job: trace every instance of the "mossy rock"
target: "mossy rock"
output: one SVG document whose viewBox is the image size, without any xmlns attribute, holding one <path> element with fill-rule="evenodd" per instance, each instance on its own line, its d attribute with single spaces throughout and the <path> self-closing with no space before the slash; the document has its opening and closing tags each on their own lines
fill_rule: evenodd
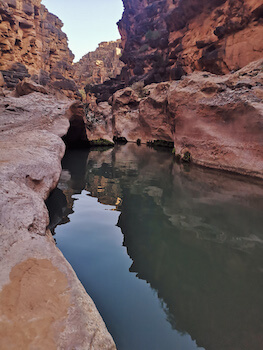
<svg viewBox="0 0 263 350">
<path fill-rule="evenodd" d="M 126 138 L 124 137 L 120 137 L 114 136 L 113 139 L 114 143 L 117 144 L 126 144 L 128 142 Z"/>
<path fill-rule="evenodd" d="M 156 140 L 152 141 L 149 141 L 147 142 L 147 146 L 152 147 L 162 147 L 169 148 L 173 149 L 174 147 L 174 142 L 170 141 L 162 140 Z"/>
<path fill-rule="evenodd" d="M 186 151 L 181 159 L 182 161 L 186 163 L 190 163 L 191 161 L 191 155 L 189 151 Z"/>
<path fill-rule="evenodd" d="M 108 140 L 100 138 L 100 139 L 89 141 L 89 145 L 92 147 L 113 147 L 114 145 L 114 143 Z"/>
</svg>

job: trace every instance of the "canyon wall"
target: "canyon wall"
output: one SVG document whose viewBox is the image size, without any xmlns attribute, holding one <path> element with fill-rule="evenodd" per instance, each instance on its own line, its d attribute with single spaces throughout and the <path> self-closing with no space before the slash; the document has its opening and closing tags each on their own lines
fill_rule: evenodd
<svg viewBox="0 0 263 350">
<path fill-rule="evenodd" d="M 156 82 L 180 79 L 183 74 L 198 70 L 205 70 L 217 74 L 224 74 L 241 68 L 249 63 L 262 57 L 263 53 L 263 43 L 261 39 L 263 35 L 263 5 L 261 0 L 213 0 L 209 1 L 201 0 L 164 0 L 160 1 L 140 0 L 123 0 L 125 10 L 122 18 L 118 24 L 122 39 L 123 53 L 121 59 L 126 65 L 126 79 L 131 82 L 144 79 L 146 84 Z"/>
<path fill-rule="evenodd" d="M 138 139 L 142 142 L 157 140 L 173 142 L 179 158 L 191 153 L 191 160 L 197 164 L 263 178 L 263 104 L 262 74 L 263 66 L 263 43 L 260 39 L 263 35 L 263 5 L 261 0 L 214 0 L 210 1 L 198 0 L 164 0 L 160 1 L 140 0 L 124 0 L 124 13 L 118 24 L 121 35 L 123 49 L 121 59 L 125 64 L 118 82 L 97 85 L 87 92 L 93 93 L 97 100 L 97 106 L 91 99 L 87 116 L 87 134 L 90 139 L 103 138 L 110 139 L 122 137 L 135 143 Z"/>
<path fill-rule="evenodd" d="M 156 83 L 146 86 L 139 82 L 130 87 L 117 91 L 109 101 L 97 104 L 90 104 L 87 119 L 88 128 L 87 133 L 89 139 L 105 138 L 111 140 L 115 137 L 124 137 L 129 141 L 135 142 L 139 139 L 143 142 L 158 140 L 174 142 L 175 152 L 179 156 L 183 158 L 186 152 L 190 152 L 192 161 L 197 164 L 205 166 L 263 178 L 263 88 L 263 60 L 259 60 L 248 65 L 235 73 L 222 76 L 218 76 L 208 72 L 197 72 L 190 74 L 179 81 Z"/>
<path fill-rule="evenodd" d="M 73 65 L 74 74 L 74 78 L 79 88 L 82 89 L 88 84 L 100 84 L 109 79 L 114 78 L 121 73 L 121 70 L 124 65 L 119 59 L 121 55 L 121 49 L 120 47 L 121 41 L 120 39 L 116 41 L 104 42 L 100 43 L 98 47 L 94 52 L 90 52 L 83 56 L 81 60 Z"/>
<path fill-rule="evenodd" d="M 52 86 L 63 91 L 70 97 L 74 97 L 78 96 L 77 88 L 75 83 L 72 79 L 73 75 L 72 64 L 74 56 L 68 47 L 68 40 L 66 34 L 62 31 L 63 23 L 58 17 L 52 14 L 41 4 L 41 0 L 0 0 L 0 70 L 4 78 L 5 83 L 8 88 L 12 88 L 21 80 L 25 77 L 29 77 L 42 85 L 46 85 L 52 82 Z"/>
</svg>

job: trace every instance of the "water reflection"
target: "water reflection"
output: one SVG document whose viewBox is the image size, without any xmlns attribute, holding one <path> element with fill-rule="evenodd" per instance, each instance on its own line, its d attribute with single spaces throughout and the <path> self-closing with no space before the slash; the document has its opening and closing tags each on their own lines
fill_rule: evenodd
<svg viewBox="0 0 263 350">
<path fill-rule="evenodd" d="M 161 301 L 170 325 L 182 334 L 187 333 L 196 341 L 197 345 L 208 350 L 259 350 L 263 346 L 263 234 L 262 230 L 263 188 L 244 179 L 195 167 L 185 168 L 175 162 L 169 153 L 161 153 L 146 148 L 128 145 L 101 152 L 70 151 L 63 161 L 63 174 L 59 186 L 67 202 L 67 212 L 65 208 L 65 202 L 58 196 L 64 210 L 60 211 L 61 222 L 65 222 L 65 216 L 72 212 L 74 194 L 79 193 L 84 189 L 101 203 L 115 206 L 120 212 L 118 224 L 123 234 L 123 244 L 132 260 L 129 271 L 136 274 L 138 278 L 147 281 L 156 292 Z M 186 350 L 177 346 L 178 350 Z M 167 349 L 175 348 L 168 345 Z"/>
</svg>

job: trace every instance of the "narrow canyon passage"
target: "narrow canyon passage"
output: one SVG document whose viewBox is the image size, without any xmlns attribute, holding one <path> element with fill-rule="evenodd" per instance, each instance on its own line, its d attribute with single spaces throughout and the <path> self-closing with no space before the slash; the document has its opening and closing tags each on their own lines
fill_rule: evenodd
<svg viewBox="0 0 263 350">
<path fill-rule="evenodd" d="M 63 172 L 57 189 L 50 199 L 52 225 L 63 224 L 55 228 L 55 237 L 58 246 L 71 264 L 88 292 L 95 302 L 119 350 L 168 349 L 192 350 L 196 349 L 215 350 L 259 350 L 262 343 L 263 311 L 262 284 L 263 261 L 262 257 L 263 241 L 262 232 L 263 188 L 243 178 L 177 164 L 169 152 L 158 152 L 142 146 L 129 144 L 104 151 L 68 151 L 63 161 Z"/>
<path fill-rule="evenodd" d="M 263 0 L 75 0 L 0 0 L 0 350 L 20 349 L 55 350 L 63 349 L 124 350 L 262 350 L 263 338 L 263 183 Z"/>
</svg>

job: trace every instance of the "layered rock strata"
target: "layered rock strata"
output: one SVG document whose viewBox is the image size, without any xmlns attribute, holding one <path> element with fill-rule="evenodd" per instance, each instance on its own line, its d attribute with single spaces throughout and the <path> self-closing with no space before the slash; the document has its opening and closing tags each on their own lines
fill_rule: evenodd
<svg viewBox="0 0 263 350">
<path fill-rule="evenodd" d="M 118 24 L 122 39 L 123 53 L 121 59 L 126 65 L 126 81 L 146 80 L 146 84 L 163 81 L 180 79 L 183 74 L 198 70 L 205 70 L 217 74 L 224 74 L 241 68 L 253 61 L 262 57 L 263 51 L 263 44 L 261 39 L 263 35 L 263 5 L 261 0 L 214 0 L 210 1 L 200 0 L 164 0 L 160 1 L 138 0 L 123 0 L 125 10 L 122 18 Z"/>
<path fill-rule="evenodd" d="M 90 52 L 84 56 L 82 58 L 79 62 L 75 63 L 73 67 L 74 73 L 74 78 L 77 84 L 80 89 L 84 89 L 87 84 L 100 84 L 109 79 L 114 78 L 121 73 L 121 70 L 124 65 L 120 60 L 121 52 L 120 43 L 121 45 L 121 39 L 116 41 L 104 42 L 100 43 L 98 47 L 94 52 Z"/>
<path fill-rule="evenodd" d="M 114 343 L 92 301 L 86 293 L 71 267 L 57 248 L 47 227 L 49 222 L 48 214 L 44 201 L 57 184 L 61 170 L 60 162 L 65 150 L 65 146 L 60 137 L 66 133 L 69 126 L 69 119 L 73 116 L 76 106 L 69 108 L 71 103 L 68 99 L 58 100 L 53 96 L 35 92 L 18 98 L 12 97 L 0 97 L 0 128 L 1 132 L 0 163 L 1 192 L 0 197 L 0 261 L 1 265 L 0 280 L 0 348 L 5 349 L 89 349 L 115 349 Z"/>
<path fill-rule="evenodd" d="M 138 138 L 143 142 L 151 141 L 156 139 L 174 142 L 175 152 L 181 156 L 189 152 L 194 163 L 205 166 L 263 178 L 263 85 L 263 60 L 259 60 L 234 73 L 223 76 L 218 76 L 208 72 L 196 72 L 186 77 L 180 81 L 166 82 L 146 86 L 142 83 L 137 83 L 132 86 L 116 92 L 108 103 L 104 102 L 97 104 L 91 103 L 87 115 L 89 125 L 88 136 L 94 138 L 102 138 L 124 137 L 129 141 L 136 142 Z"/>
<path fill-rule="evenodd" d="M 43 85 L 46 85 L 51 82 L 54 87 L 65 92 L 67 96 L 73 97 L 78 95 L 76 84 L 72 79 L 73 73 L 72 68 L 72 64 L 74 56 L 68 47 L 67 36 L 62 30 L 63 24 L 61 20 L 56 16 L 52 14 L 41 4 L 41 0 L 0 0 L 0 70 L 2 73 L 7 87 L 13 88 L 20 81 L 26 77 L 30 77 L 35 81 Z"/>
</svg>

